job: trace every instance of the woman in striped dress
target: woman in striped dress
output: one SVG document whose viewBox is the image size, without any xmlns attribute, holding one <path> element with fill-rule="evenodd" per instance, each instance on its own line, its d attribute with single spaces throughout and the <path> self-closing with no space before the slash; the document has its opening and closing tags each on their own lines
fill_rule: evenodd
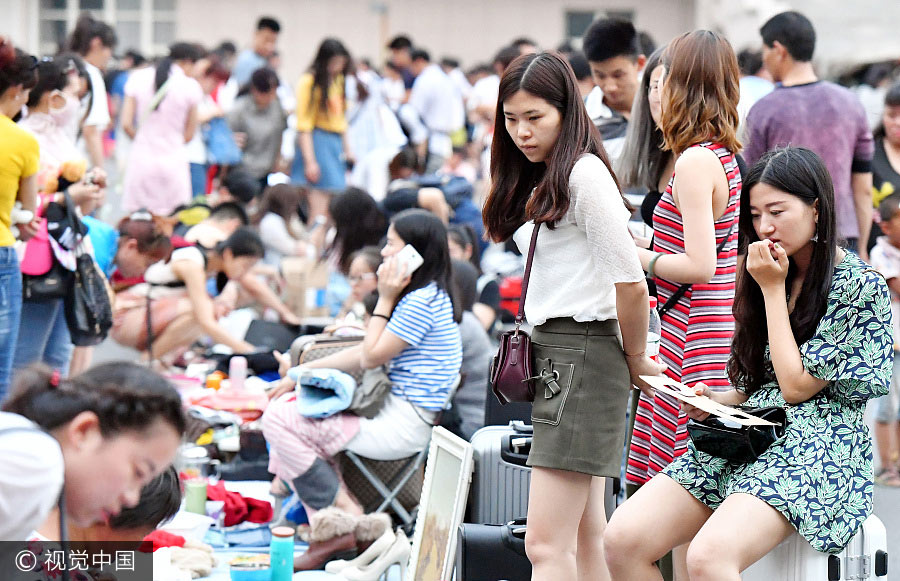
<svg viewBox="0 0 900 581">
<path fill-rule="evenodd" d="M 689 287 L 663 316 L 659 361 L 667 366 L 667 376 L 689 385 L 701 381 L 713 390 L 729 388 L 725 370 L 733 331 L 732 301 L 734 297 L 737 227 L 741 179 L 735 155 L 741 146 L 736 137 L 739 74 L 735 56 L 727 40 L 709 31 L 693 31 L 673 41 L 663 58 L 665 70 L 658 85 L 662 106 L 661 125 L 665 147 L 677 156 L 675 171 L 653 215 L 654 241 L 652 250 L 638 249 L 642 264 L 657 286 L 659 305 L 665 305 L 683 284 Z M 686 417 L 675 398 L 648 390 L 641 393 L 628 460 L 627 481 L 631 490 L 647 481 L 685 451 L 687 442 Z"/>
</svg>

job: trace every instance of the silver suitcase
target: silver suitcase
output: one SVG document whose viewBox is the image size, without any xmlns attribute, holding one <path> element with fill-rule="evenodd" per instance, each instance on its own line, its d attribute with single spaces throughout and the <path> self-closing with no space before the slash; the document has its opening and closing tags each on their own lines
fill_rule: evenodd
<svg viewBox="0 0 900 581">
<path fill-rule="evenodd" d="M 480 524 L 504 524 L 519 518 L 525 518 L 527 514 L 531 469 L 525 465 L 531 445 L 532 426 L 520 421 L 515 421 L 506 426 L 487 426 L 478 430 L 472 437 L 471 442 L 474 452 L 475 467 L 468 506 L 469 512 L 466 522 Z"/>
<path fill-rule="evenodd" d="M 742 580 L 747 581 L 770 581 L 776 579 L 786 581 L 827 581 L 864 580 L 887 580 L 888 561 L 886 529 L 882 521 L 873 514 L 865 520 L 857 533 L 840 555 L 829 555 L 815 551 L 804 538 L 798 534 L 794 534 L 780 544 L 767 555 L 743 572 Z"/>
</svg>

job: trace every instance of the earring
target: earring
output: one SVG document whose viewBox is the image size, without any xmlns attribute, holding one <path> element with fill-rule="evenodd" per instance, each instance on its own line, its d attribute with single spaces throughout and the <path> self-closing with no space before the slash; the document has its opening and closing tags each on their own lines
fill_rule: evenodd
<svg viewBox="0 0 900 581">
<path fill-rule="evenodd" d="M 817 233 L 813 235 L 811 239 L 812 242 L 818 242 L 818 235 Z"/>
</svg>

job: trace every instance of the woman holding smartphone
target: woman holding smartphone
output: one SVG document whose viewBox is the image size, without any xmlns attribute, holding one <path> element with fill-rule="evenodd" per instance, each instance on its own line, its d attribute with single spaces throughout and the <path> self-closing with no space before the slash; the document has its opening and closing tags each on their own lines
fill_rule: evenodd
<svg viewBox="0 0 900 581">
<path fill-rule="evenodd" d="M 328 368 L 351 372 L 386 365 L 392 388 L 381 409 L 373 419 L 362 418 L 350 413 L 341 413 L 320 420 L 300 416 L 293 392 L 294 381 L 286 377 L 271 395 L 272 400 L 263 417 L 263 432 L 270 445 L 270 470 L 291 487 L 310 512 L 334 505 L 348 512 L 361 513 L 361 509 L 348 493 L 329 462 L 335 454 L 346 448 L 364 457 L 380 460 L 395 460 L 411 456 L 427 446 L 435 416 L 442 408 L 458 376 L 462 358 L 462 347 L 457 323 L 462 316 L 450 293 L 450 263 L 446 229 L 439 219 L 425 210 L 408 210 L 396 215 L 388 229 L 387 242 L 382 251 L 384 261 L 377 271 L 379 297 L 362 344 L 301 366 L 307 368 Z M 412 274 L 407 274 L 409 254 L 418 253 L 425 260 Z"/>
<path fill-rule="evenodd" d="M 539 228 L 524 311 L 528 322 L 534 325 L 533 348 L 536 394 L 532 414 L 534 437 L 528 464 L 533 467 L 530 492 L 526 549 L 533 566 L 533 580 L 608 579 L 601 541 L 606 524 L 603 497 L 606 477 L 619 476 L 626 427 L 625 410 L 631 384 L 644 385 L 639 375 L 660 373 L 663 369 L 645 355 L 649 312 L 647 287 L 634 244 L 626 225 L 631 214 L 611 170 L 608 157 L 580 96 L 572 70 L 560 54 L 547 52 L 520 56 L 509 65 L 501 79 L 491 155 L 491 190 L 483 213 L 487 233 L 497 243 L 513 237 L 521 252 L 527 255 L 534 228 Z"/>
</svg>

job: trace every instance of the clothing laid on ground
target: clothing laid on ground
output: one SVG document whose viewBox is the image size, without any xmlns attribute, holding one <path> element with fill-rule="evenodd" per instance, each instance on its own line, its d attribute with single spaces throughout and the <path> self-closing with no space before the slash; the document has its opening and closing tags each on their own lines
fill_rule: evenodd
<svg viewBox="0 0 900 581">
<path fill-rule="evenodd" d="M 701 380 L 714 391 L 729 389 L 726 370 L 734 327 L 732 309 L 735 287 L 737 229 L 742 178 L 735 155 L 719 144 L 702 143 L 691 147 L 704 147 L 717 155 L 728 180 L 729 196 L 725 211 L 714 223 L 716 248 L 727 238 L 727 242 L 717 254 L 716 271 L 709 283 L 693 285 L 661 319 L 659 362 L 666 365 L 666 376 L 690 386 Z M 680 409 L 680 402 L 674 397 L 657 392 L 653 398 L 641 392 L 627 465 L 628 483 L 643 484 L 685 450 L 688 437 L 686 427 L 687 417 Z M 653 214 L 654 239 L 653 250 L 665 254 L 685 254 L 684 222 L 673 196 L 674 174 Z M 682 284 L 657 276 L 654 280 L 660 305 L 664 305 Z"/>
<path fill-rule="evenodd" d="M 873 142 L 863 106 L 855 95 L 847 89 L 826 81 L 817 81 L 812 83 L 789 86 L 777 85 L 773 91 L 756 102 L 747 115 L 746 128 L 747 141 L 743 156 L 749 165 L 753 166 L 766 151 L 788 145 L 808 147 L 817 153 L 823 160 L 833 180 L 838 233 L 845 239 L 857 239 L 859 235 L 850 174 L 870 172 L 873 153 Z"/>
<path fill-rule="evenodd" d="M 731 494 L 744 493 L 756 496 L 780 512 L 817 551 L 840 553 L 873 509 L 873 472 L 871 439 L 863 418 L 867 400 L 887 393 L 892 369 L 892 336 L 889 294 L 885 280 L 849 251 L 835 268 L 826 311 L 812 338 L 799 347 L 804 369 L 813 376 L 828 382 L 825 388 L 807 401 L 792 405 L 786 404 L 775 378 L 751 395 L 745 406 L 778 406 L 786 409 L 788 426 L 784 436 L 776 441 L 754 463 L 734 464 L 697 451 L 691 443 L 687 452 L 665 469 L 664 473 L 683 486 L 701 502 L 715 509 Z"/>
<path fill-rule="evenodd" d="M 25 417 L 7 412 L 0 412 L 0 452 L 4 465 L 0 473 L 0 541 L 16 541 L 26 539 L 30 532 L 41 526 L 57 503 L 63 485 L 64 467 L 62 452 L 56 440 Z"/>
<path fill-rule="evenodd" d="M 535 325 L 533 336 L 534 373 L 558 378 L 555 383 L 536 382 L 536 394 L 532 414 L 534 434 L 528 465 L 580 472 L 600 476 L 617 476 L 619 472 L 625 435 L 625 408 L 630 387 L 628 368 L 618 336 L 615 283 L 641 282 L 645 276 L 627 226 L 630 215 L 609 170 L 596 155 L 585 154 L 575 163 L 569 178 L 570 208 L 552 231 L 544 224 L 537 238 L 524 310 L 528 322 Z M 522 254 L 527 254 L 534 225 L 528 221 L 515 232 L 514 239 Z"/>
<path fill-rule="evenodd" d="M 131 146 L 124 181 L 123 209 L 127 212 L 145 209 L 159 215 L 168 215 L 177 207 L 190 201 L 192 194 L 188 154 L 185 138 L 185 130 L 189 117 L 203 97 L 203 92 L 198 82 L 187 76 L 178 65 L 172 64 L 165 95 L 155 109 L 151 111 L 152 102 L 158 90 L 155 84 L 156 71 L 152 67 L 135 71 L 130 74 L 126 87 L 126 96 L 135 99 L 135 121 L 137 125 L 137 132 Z"/>
</svg>

